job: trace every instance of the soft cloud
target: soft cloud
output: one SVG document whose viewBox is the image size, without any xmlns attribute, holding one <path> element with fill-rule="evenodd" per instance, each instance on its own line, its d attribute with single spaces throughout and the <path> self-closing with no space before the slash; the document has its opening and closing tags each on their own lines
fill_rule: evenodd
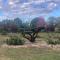
<svg viewBox="0 0 60 60">
<path fill-rule="evenodd" d="M 59 7 L 60 3 L 60 0 L 7 0 L 8 3 L 5 7 L 4 4 L 6 2 L 2 2 L 2 0 L 0 0 L 0 10 L 1 8 L 4 14 L 4 16 L 8 17 L 7 18 L 11 16 L 14 17 L 22 15 L 22 16 L 25 15 L 32 15 L 41 14 L 45 14 L 45 15 L 51 12 L 55 9 L 57 8 L 55 7 Z"/>
<path fill-rule="evenodd" d="M 0 9 L 2 9 L 2 0 L 0 0 Z"/>
</svg>

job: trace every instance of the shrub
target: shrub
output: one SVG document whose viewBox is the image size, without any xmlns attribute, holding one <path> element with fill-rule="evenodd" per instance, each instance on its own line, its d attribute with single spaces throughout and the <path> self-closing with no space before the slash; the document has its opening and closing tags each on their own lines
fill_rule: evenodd
<svg viewBox="0 0 60 60">
<path fill-rule="evenodd" d="M 57 43 L 57 41 L 52 40 L 54 39 L 50 39 L 46 42 L 49 44 L 56 45 Z"/>
<path fill-rule="evenodd" d="M 60 44 L 60 38 L 58 34 L 57 37 L 54 33 L 50 33 L 49 35 L 48 33 L 47 43 L 53 45 Z"/>
<path fill-rule="evenodd" d="M 7 32 L 6 31 L 2 31 L 1 34 L 2 35 L 7 35 Z"/>
<path fill-rule="evenodd" d="M 60 39 L 54 39 L 56 40 L 52 39 L 48 39 L 47 43 L 53 45 L 60 44 Z"/>
<path fill-rule="evenodd" d="M 60 37 L 58 37 L 57 44 L 60 44 Z"/>
<path fill-rule="evenodd" d="M 10 38 L 6 40 L 6 43 L 9 45 L 24 45 L 25 41 L 20 38 L 16 36 L 11 36 Z"/>
</svg>

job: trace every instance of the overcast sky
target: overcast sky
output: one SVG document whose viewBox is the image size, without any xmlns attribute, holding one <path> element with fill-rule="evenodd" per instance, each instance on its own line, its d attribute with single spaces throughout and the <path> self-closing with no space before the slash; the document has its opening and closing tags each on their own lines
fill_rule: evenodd
<svg viewBox="0 0 60 60">
<path fill-rule="evenodd" d="M 9 18 L 9 19 L 18 17 L 22 19 L 23 20 L 30 20 L 35 17 L 39 16 L 43 16 L 47 18 L 49 16 L 60 16 L 60 0 L 0 0 L 0 20 L 4 19 Z"/>
</svg>

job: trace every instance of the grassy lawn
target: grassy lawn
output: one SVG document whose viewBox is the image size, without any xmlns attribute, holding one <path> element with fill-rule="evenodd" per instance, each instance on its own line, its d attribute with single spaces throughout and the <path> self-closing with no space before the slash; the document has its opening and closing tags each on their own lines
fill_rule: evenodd
<svg viewBox="0 0 60 60">
<path fill-rule="evenodd" d="M 44 49 L 36 48 L 0 48 L 0 60 L 60 60 L 60 51 L 54 51 L 50 49 L 48 49 L 42 48 Z"/>
<path fill-rule="evenodd" d="M 4 46 L 4 48 L 0 46 L 0 60 L 60 60 L 60 51 L 58 50 L 54 50 L 46 48 L 33 48 L 35 47 L 31 48 L 33 47 L 27 48 L 5 48 Z M 48 34 L 46 33 L 39 33 L 39 37 L 41 37 L 36 39 L 39 43 L 42 39 L 43 40 L 45 41 L 48 36 Z M 7 39 L 8 38 L 9 38 L 7 34 L 6 36 L 4 35 L 0 35 L 0 41 L 3 41 Z M 49 33 L 50 35 L 54 37 L 55 36 L 60 36 L 60 34 L 58 33 L 52 33 L 54 34 Z M 16 35 L 20 35 L 20 36 L 22 35 L 18 34 Z M 9 33 L 9 35 L 10 35 L 10 34 Z M 12 35 L 12 34 L 11 33 L 11 35 Z M 15 34 L 14 33 L 14 35 L 15 35 Z M 38 41 L 38 39 L 39 39 L 39 40 Z"/>
</svg>

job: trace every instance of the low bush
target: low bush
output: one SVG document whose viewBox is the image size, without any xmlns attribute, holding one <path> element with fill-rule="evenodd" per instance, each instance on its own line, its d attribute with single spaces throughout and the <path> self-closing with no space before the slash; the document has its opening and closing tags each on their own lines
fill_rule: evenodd
<svg viewBox="0 0 60 60">
<path fill-rule="evenodd" d="M 57 44 L 60 44 L 60 37 L 58 37 Z"/>
<path fill-rule="evenodd" d="M 53 33 L 48 34 L 50 33 L 48 33 L 47 43 L 53 45 L 60 44 L 60 36 Z"/>
<path fill-rule="evenodd" d="M 46 42 L 49 44 L 56 45 L 57 43 L 58 42 L 51 39 L 50 39 Z"/>
<path fill-rule="evenodd" d="M 9 45 L 24 45 L 25 41 L 20 38 L 16 36 L 10 36 L 10 38 L 6 40 L 6 43 Z"/>
<path fill-rule="evenodd" d="M 6 31 L 2 31 L 1 34 L 2 35 L 7 35 L 7 32 Z"/>
<path fill-rule="evenodd" d="M 60 44 L 60 39 L 54 39 L 56 40 L 52 39 L 48 39 L 47 43 L 53 45 Z"/>
</svg>

